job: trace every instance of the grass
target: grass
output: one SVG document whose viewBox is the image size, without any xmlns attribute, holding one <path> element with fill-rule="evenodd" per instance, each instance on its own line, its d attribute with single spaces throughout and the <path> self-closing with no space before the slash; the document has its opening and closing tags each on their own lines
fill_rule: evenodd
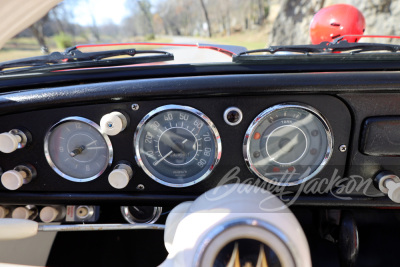
<svg viewBox="0 0 400 267">
<path fill-rule="evenodd" d="M 253 30 L 245 32 L 234 33 L 229 36 L 220 36 L 207 39 L 211 42 L 219 44 L 234 45 L 243 46 L 250 50 L 265 48 L 267 44 L 268 38 L 269 33 L 267 28 L 263 28 L 259 30 Z"/>
<path fill-rule="evenodd" d="M 40 48 L 35 39 L 31 38 L 13 38 L 5 44 L 3 48 L 0 51 L 0 62 L 19 58 L 37 56 L 42 54 L 40 50 Z"/>
<path fill-rule="evenodd" d="M 0 62 L 7 61 L 20 58 L 30 57 L 39 56 L 43 54 L 39 51 L 41 50 L 31 50 L 23 51 L 16 49 L 10 49 L 5 51 L 1 50 L 0 53 Z"/>
</svg>

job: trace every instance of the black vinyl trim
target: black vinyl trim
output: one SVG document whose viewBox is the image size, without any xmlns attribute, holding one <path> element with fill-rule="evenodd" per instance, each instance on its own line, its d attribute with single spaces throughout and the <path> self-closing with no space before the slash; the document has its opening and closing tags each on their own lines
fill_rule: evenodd
<svg viewBox="0 0 400 267">
<path fill-rule="evenodd" d="M 132 67 L 95 68 L 91 69 L 50 72 L 39 71 L 30 73 L 11 75 L 0 75 L 0 92 L 16 90 L 26 87 L 38 88 L 44 86 L 55 86 L 73 84 L 78 81 L 82 83 L 89 83 L 105 81 L 115 81 L 127 79 L 160 78 L 174 77 L 216 75 L 249 74 L 297 73 L 306 72 L 342 72 L 374 71 L 378 72 L 389 71 L 400 71 L 400 62 L 391 60 L 387 61 L 370 60 L 368 61 L 352 61 L 333 63 L 329 61 L 323 62 L 313 62 L 311 65 L 309 62 L 301 63 L 295 60 L 292 62 L 276 60 L 268 64 L 253 62 L 251 64 L 245 63 L 238 64 L 232 63 L 196 64 L 158 65 L 154 66 Z"/>
</svg>

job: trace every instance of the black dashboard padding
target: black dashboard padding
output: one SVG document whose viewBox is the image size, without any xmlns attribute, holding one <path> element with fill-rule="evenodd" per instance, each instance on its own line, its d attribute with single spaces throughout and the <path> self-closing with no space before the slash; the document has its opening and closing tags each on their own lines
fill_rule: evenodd
<svg viewBox="0 0 400 267">
<path fill-rule="evenodd" d="M 366 119 L 363 126 L 362 135 L 361 133 L 360 150 L 361 152 L 367 155 L 374 156 L 400 156 L 400 116 L 384 116 L 380 117 L 371 117 Z"/>
</svg>

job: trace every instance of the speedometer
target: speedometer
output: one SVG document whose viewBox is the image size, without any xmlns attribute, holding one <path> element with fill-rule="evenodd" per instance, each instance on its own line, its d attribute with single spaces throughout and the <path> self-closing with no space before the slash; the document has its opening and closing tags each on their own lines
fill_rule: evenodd
<svg viewBox="0 0 400 267">
<path fill-rule="evenodd" d="M 197 183 L 208 177 L 220 160 L 222 147 L 220 137 L 216 128 L 210 119 L 200 111 L 191 107 L 175 105 L 166 105 L 153 110 L 142 119 L 135 132 L 134 143 L 137 163 L 146 173 L 150 177 L 156 181 L 167 186 L 174 187 L 186 187 Z"/>
<path fill-rule="evenodd" d="M 246 133 L 243 145 L 243 151 L 245 160 L 250 170 L 259 177 L 272 184 L 283 186 L 291 186 L 300 184 L 310 179 L 319 173 L 329 160 L 332 152 L 332 136 L 330 128 L 327 122 L 317 110 L 309 106 L 300 104 L 280 104 L 267 109 L 257 116 L 251 124 Z"/>
</svg>

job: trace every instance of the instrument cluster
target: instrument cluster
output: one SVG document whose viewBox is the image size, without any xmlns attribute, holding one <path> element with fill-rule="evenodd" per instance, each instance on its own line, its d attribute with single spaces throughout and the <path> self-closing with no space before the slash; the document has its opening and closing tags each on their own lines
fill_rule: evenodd
<svg viewBox="0 0 400 267">
<path fill-rule="evenodd" d="M 329 160 L 332 150 L 332 135 L 328 123 L 317 110 L 309 106 L 291 103 L 275 105 L 261 112 L 253 121 L 247 130 L 243 143 L 244 158 L 250 170 L 260 178 L 270 183 L 282 186 L 296 185 L 308 180 L 317 174 Z M 172 187 L 185 187 L 193 185 L 207 178 L 219 163 L 222 152 L 222 143 L 220 135 L 214 123 L 202 112 L 191 107 L 178 105 L 166 105 L 154 109 L 143 118 L 137 127 L 133 140 L 137 163 L 150 178 L 161 184 Z M 46 134 L 44 150 L 48 163 L 59 176 L 74 182 L 86 182 L 98 178 L 113 162 L 113 151 L 111 142 L 107 134 L 109 128 L 113 128 L 114 118 L 107 115 L 109 119 L 102 130 L 96 123 L 81 117 L 68 117 L 55 124 Z M 124 176 L 130 177 L 126 171 L 109 176 L 110 183 L 120 183 Z"/>
<path fill-rule="evenodd" d="M 134 190 L 144 191 L 150 180 L 165 188 L 190 188 L 206 180 L 208 187 L 212 187 L 222 177 L 211 177 L 226 156 L 224 171 L 236 164 L 246 166 L 249 173 L 272 185 L 290 187 L 299 185 L 317 176 L 330 162 L 334 149 L 334 136 L 331 124 L 319 109 L 301 101 L 284 101 L 263 107 L 255 106 L 251 109 L 254 115 L 257 109 L 259 114 L 254 116 L 242 105 L 225 107 L 219 114 L 210 106 L 204 105 L 202 109 L 179 103 L 174 104 L 166 103 L 149 109 L 140 116 L 132 116 L 140 105 L 130 103 L 131 110 L 120 108 L 109 109 L 110 104 L 96 111 L 109 110 L 96 118 L 65 112 L 71 116 L 61 117 L 48 128 L 41 127 L 43 141 L 39 142 L 40 136 L 23 127 L 14 128 L 0 135 L 0 151 L 10 155 L 31 145 L 38 157 L 43 156 L 51 172 L 43 173 L 46 169 L 39 164 L 18 162 L 12 170 L 5 167 L 1 177 L 2 185 L 9 190 L 24 189 L 26 185 L 43 177 L 61 185 L 59 178 L 78 184 L 89 184 L 100 179 L 103 187 L 106 180 L 113 189 L 133 189 L 129 184 L 139 175 L 144 182 L 135 181 Z M 232 151 L 238 151 L 239 155 L 233 155 Z"/>
</svg>

